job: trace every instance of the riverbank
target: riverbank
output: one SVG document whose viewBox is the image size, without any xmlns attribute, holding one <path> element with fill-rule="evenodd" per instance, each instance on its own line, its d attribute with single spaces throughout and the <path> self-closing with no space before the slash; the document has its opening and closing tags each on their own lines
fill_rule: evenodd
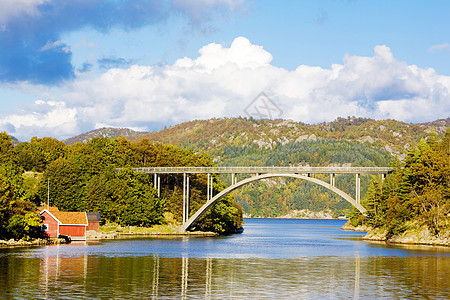
<svg viewBox="0 0 450 300">
<path fill-rule="evenodd" d="M 312 211 L 307 209 L 304 209 L 300 210 L 293 210 L 286 214 L 281 216 L 275 217 L 273 218 L 286 219 L 339 219 L 335 217 L 334 217 L 332 212 L 330 211 Z M 250 215 L 244 214 L 244 218 L 266 218 L 264 217 L 254 217 Z"/>
<path fill-rule="evenodd" d="M 62 238 L 47 238 L 43 239 L 39 238 L 40 239 L 33 239 L 29 241 L 22 240 L 22 239 L 18 240 L 10 239 L 6 241 L 7 240 L 0 240 L 0 247 L 22 247 L 35 246 L 56 245 L 63 244 L 67 244 L 67 240 L 66 240 Z"/>
<path fill-rule="evenodd" d="M 124 226 L 117 225 L 113 224 L 108 224 L 100 226 L 100 232 L 89 232 L 87 237 L 93 239 L 107 239 L 124 237 L 143 236 L 208 236 L 217 236 L 219 233 L 211 232 L 194 231 L 180 232 L 178 227 L 167 225 L 156 225 L 152 227 Z"/>
<path fill-rule="evenodd" d="M 417 222 L 408 222 L 406 225 L 408 229 L 401 233 L 390 237 L 387 236 L 388 231 L 384 228 L 374 228 L 364 225 L 355 227 L 348 221 L 342 228 L 343 230 L 360 231 L 364 231 L 368 233 L 362 239 L 370 241 L 379 241 L 389 243 L 401 244 L 420 245 L 445 246 L 450 247 L 450 232 L 449 230 L 441 232 L 438 237 L 431 233 L 426 225 L 422 225 Z"/>
<path fill-rule="evenodd" d="M 157 225 L 153 227 L 149 227 L 127 226 L 123 227 L 118 225 L 110 224 L 101 226 L 99 232 L 91 230 L 86 232 L 86 241 L 92 240 L 113 239 L 126 238 L 150 236 L 151 237 L 167 237 L 198 236 L 206 236 L 210 237 L 214 236 L 218 236 L 218 233 L 212 232 L 191 231 L 185 232 L 181 232 L 177 231 L 178 227 L 174 227 L 167 225 Z M 6 240 L 0 240 L 0 248 L 15 247 L 23 247 L 38 246 L 53 245 L 66 244 L 71 242 L 62 238 L 39 238 L 26 241 L 21 239 L 17 240 L 12 239 Z"/>
</svg>

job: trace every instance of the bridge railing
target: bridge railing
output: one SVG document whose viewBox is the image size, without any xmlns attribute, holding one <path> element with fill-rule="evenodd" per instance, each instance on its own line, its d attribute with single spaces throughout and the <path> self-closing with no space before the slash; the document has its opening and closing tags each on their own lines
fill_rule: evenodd
<svg viewBox="0 0 450 300">
<path fill-rule="evenodd" d="M 133 168 L 134 171 L 143 173 L 154 174 L 158 174 L 171 173 L 175 174 L 190 173 L 261 173 L 291 173 L 308 174 L 312 173 L 329 174 L 341 174 L 345 173 L 349 174 L 386 174 L 392 172 L 393 168 L 389 167 L 141 167 L 139 168 Z"/>
</svg>

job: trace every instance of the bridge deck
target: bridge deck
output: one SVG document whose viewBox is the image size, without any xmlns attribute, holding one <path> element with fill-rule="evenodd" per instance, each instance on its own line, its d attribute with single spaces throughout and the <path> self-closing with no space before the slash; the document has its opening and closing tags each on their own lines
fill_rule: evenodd
<svg viewBox="0 0 450 300">
<path fill-rule="evenodd" d="M 289 173 L 308 174 L 312 173 L 323 174 L 388 174 L 394 169 L 390 167 L 142 167 L 140 168 L 133 168 L 133 171 L 151 174 L 171 174 L 213 173 L 217 174 L 224 173 L 234 174 L 241 173 L 271 173 L 275 174 L 280 173 L 286 174 Z"/>
</svg>

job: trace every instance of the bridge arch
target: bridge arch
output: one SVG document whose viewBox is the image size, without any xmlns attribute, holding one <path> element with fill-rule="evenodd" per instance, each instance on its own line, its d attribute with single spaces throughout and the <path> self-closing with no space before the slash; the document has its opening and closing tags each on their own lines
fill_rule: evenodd
<svg viewBox="0 0 450 300">
<path fill-rule="evenodd" d="M 210 208 L 216 203 L 234 190 L 244 185 L 248 184 L 252 182 L 257 181 L 264 179 L 276 177 L 285 177 L 296 178 L 306 180 L 320 185 L 334 192 L 343 198 L 350 203 L 356 208 L 363 214 L 365 214 L 367 210 L 358 202 L 349 195 L 343 191 L 328 183 L 321 180 L 303 175 L 292 173 L 266 173 L 268 174 L 263 174 L 244 179 L 228 187 L 219 193 L 208 201 L 193 215 L 181 226 L 184 231 L 190 229 L 208 210 Z"/>
</svg>

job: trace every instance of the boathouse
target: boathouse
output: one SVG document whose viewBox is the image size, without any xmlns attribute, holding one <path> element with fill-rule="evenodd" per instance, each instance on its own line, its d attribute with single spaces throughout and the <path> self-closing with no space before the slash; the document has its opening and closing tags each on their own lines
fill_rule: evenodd
<svg viewBox="0 0 450 300">
<path fill-rule="evenodd" d="M 92 230 L 99 232 L 99 229 L 101 220 L 100 213 L 96 212 L 86 212 L 88 222 L 87 231 Z"/>
<path fill-rule="evenodd" d="M 86 240 L 86 230 L 99 230 L 100 216 L 98 213 L 74 212 L 66 212 L 60 211 L 55 207 L 50 207 L 42 210 L 37 214 L 43 218 L 42 232 L 49 237 L 69 236 L 73 240 Z M 92 223 L 89 223 L 89 219 L 91 219 Z M 90 217 L 87 217 L 89 213 Z"/>
</svg>

